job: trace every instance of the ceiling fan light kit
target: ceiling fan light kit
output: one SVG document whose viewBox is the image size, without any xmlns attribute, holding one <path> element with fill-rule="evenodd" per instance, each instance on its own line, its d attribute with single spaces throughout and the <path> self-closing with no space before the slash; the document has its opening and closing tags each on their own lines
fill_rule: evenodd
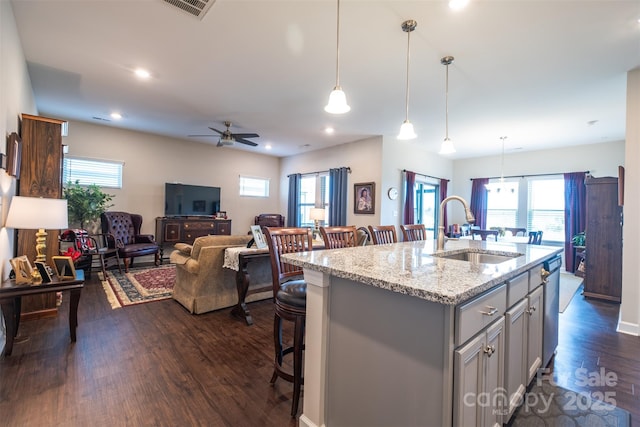
<svg viewBox="0 0 640 427">
<path fill-rule="evenodd" d="M 448 74 L 449 65 L 453 62 L 454 58 L 453 56 L 446 56 L 441 59 L 441 63 L 446 66 L 445 96 L 445 138 L 442 144 L 440 149 L 439 154 L 451 154 L 456 152 L 455 148 L 452 142 L 449 137 L 448 130 L 448 90 L 449 72 Z"/>
<path fill-rule="evenodd" d="M 256 133 L 232 133 L 230 128 L 233 124 L 229 121 L 225 121 L 224 124 L 226 126 L 226 130 L 222 131 L 211 127 L 208 128 L 220 134 L 220 137 L 217 146 L 233 146 L 236 142 L 255 147 L 259 144 L 244 138 L 256 138 L 260 136 Z M 188 135 L 191 137 L 216 136 L 214 135 Z"/>
<path fill-rule="evenodd" d="M 406 140 L 415 139 L 417 136 L 411 123 L 408 116 L 409 108 L 409 77 L 410 55 L 410 33 L 415 30 L 417 23 L 415 20 L 408 20 L 403 22 L 402 26 L 402 30 L 407 33 L 407 70 L 406 81 L 405 114 L 405 120 L 401 126 L 400 131 L 397 137 L 400 140 Z"/>
<path fill-rule="evenodd" d="M 337 0 L 337 19 L 336 54 L 336 83 L 334 88 L 330 95 L 328 103 L 324 109 L 327 112 L 333 114 L 343 114 L 349 112 L 351 108 L 347 103 L 346 96 L 341 87 L 339 81 L 339 48 L 340 12 L 340 0 Z"/>
</svg>

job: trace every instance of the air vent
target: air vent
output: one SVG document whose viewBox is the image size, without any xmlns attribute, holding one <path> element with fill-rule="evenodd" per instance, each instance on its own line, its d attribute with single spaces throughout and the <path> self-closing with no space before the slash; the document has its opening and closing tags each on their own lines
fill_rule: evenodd
<svg viewBox="0 0 640 427">
<path fill-rule="evenodd" d="M 161 0 L 165 3 L 179 9 L 184 12 L 196 17 L 203 20 L 203 18 L 210 8 L 215 2 L 215 0 Z"/>
</svg>

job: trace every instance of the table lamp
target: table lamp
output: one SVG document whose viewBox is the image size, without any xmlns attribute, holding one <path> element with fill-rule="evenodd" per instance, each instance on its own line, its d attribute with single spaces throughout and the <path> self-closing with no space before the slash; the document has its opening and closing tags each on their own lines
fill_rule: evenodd
<svg viewBox="0 0 640 427">
<path fill-rule="evenodd" d="M 59 199 L 35 197 L 14 196 L 10 205 L 5 227 L 17 229 L 34 229 L 39 231 L 36 234 L 36 262 L 46 262 L 46 238 L 47 234 L 45 229 L 66 229 L 68 226 L 68 220 L 67 199 Z"/>
<path fill-rule="evenodd" d="M 311 208 L 310 211 L 310 216 L 309 214 L 310 219 L 314 221 L 314 234 L 318 235 L 319 231 L 319 222 L 325 220 L 325 209 L 323 208 Z"/>
</svg>

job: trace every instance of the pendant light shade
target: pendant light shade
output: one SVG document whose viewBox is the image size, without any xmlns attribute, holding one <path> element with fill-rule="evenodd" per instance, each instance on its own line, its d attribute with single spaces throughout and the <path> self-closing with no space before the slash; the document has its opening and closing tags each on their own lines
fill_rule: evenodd
<svg viewBox="0 0 640 427">
<path fill-rule="evenodd" d="M 454 57 L 450 56 L 446 56 L 441 59 L 441 63 L 446 66 L 445 93 L 445 138 L 442 144 L 440 149 L 439 154 L 451 154 L 456 152 L 455 148 L 452 142 L 449 137 L 448 132 L 448 88 L 449 72 L 448 74 L 449 65 L 454 61 Z"/>
<path fill-rule="evenodd" d="M 340 36 L 339 38 L 340 22 L 340 0 L 337 0 L 337 19 L 336 56 L 336 84 L 330 95 L 328 103 L 324 109 L 327 112 L 333 114 L 343 114 L 349 112 L 351 108 L 347 103 L 346 96 L 340 87 L 339 76 L 339 44 Z"/>
<path fill-rule="evenodd" d="M 411 123 L 408 116 L 409 106 L 409 78 L 410 56 L 410 33 L 415 30 L 417 23 L 415 20 L 408 20 L 402 23 L 402 30 L 407 33 L 407 65 L 406 86 L 405 109 L 406 117 L 405 115 L 405 120 L 401 126 L 400 131 L 397 138 L 401 140 L 406 140 L 415 139 L 417 136 Z"/>
</svg>

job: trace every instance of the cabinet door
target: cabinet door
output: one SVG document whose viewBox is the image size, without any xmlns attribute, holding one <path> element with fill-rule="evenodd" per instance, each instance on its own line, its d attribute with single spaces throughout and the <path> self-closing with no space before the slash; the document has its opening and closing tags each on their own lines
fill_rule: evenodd
<svg viewBox="0 0 640 427">
<path fill-rule="evenodd" d="M 462 427 L 469 426 L 478 426 L 482 424 L 482 408 L 479 401 L 482 392 L 484 371 L 484 355 L 486 336 L 481 333 L 465 345 L 454 351 L 454 397 L 453 401 L 454 407 L 453 425 Z"/>
<path fill-rule="evenodd" d="M 485 359 L 485 372 L 483 384 L 483 396 L 487 396 L 488 400 L 482 399 L 483 419 L 482 426 L 492 426 L 497 427 L 502 426 L 504 412 L 505 408 L 504 389 L 504 369 L 505 371 L 504 358 L 505 351 L 504 342 L 504 337 L 505 321 L 503 317 L 487 329 L 486 336 L 486 343 L 483 355 Z"/>
<path fill-rule="evenodd" d="M 215 230 L 214 234 L 219 235 L 230 235 L 231 233 L 231 221 L 229 220 L 216 220 L 215 223 Z"/>
<path fill-rule="evenodd" d="M 180 241 L 180 223 L 176 222 L 165 222 L 162 237 L 162 242 L 169 242 L 174 243 Z"/>
<path fill-rule="evenodd" d="M 542 365 L 542 345 L 543 331 L 543 286 L 541 286 L 527 296 L 528 305 L 527 312 L 528 312 L 527 339 L 527 373 L 526 384 L 528 385 L 535 375 L 537 371 Z"/>
<path fill-rule="evenodd" d="M 526 391 L 527 361 L 527 349 L 528 301 L 526 297 L 505 313 L 505 386 L 508 398 L 508 405 L 505 412 L 507 415 L 506 422 L 520 404 L 520 400 Z"/>
</svg>

